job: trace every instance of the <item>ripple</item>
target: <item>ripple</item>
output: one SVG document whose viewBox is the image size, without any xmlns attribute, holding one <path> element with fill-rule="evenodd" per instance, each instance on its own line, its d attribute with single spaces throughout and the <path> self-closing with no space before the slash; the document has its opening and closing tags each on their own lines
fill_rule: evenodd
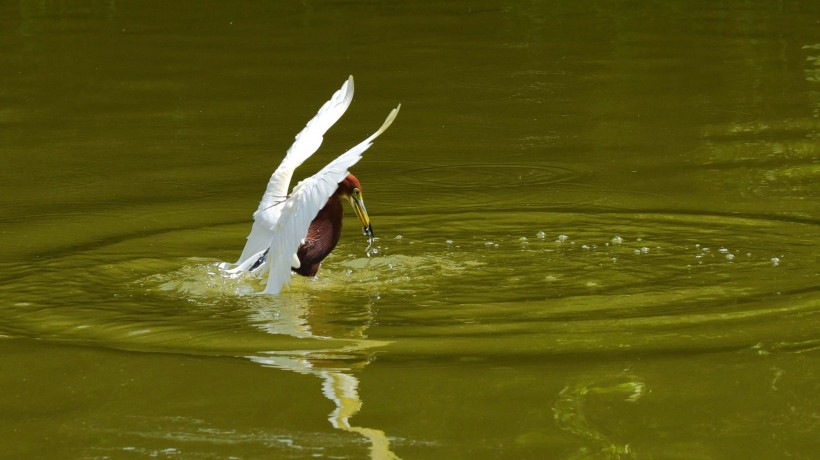
<svg viewBox="0 0 820 460">
<path fill-rule="evenodd" d="M 291 288 L 279 297 L 241 295 L 256 287 L 244 280 L 224 279 L 215 268 L 216 259 L 186 258 L 164 255 L 166 248 L 176 247 L 175 253 L 227 246 L 232 234 L 244 232 L 244 225 L 179 229 L 119 239 L 113 236 L 94 243 L 77 243 L 77 252 L 65 251 L 34 264 L 8 263 L 3 267 L 5 308 L 0 313 L 0 335 L 93 344 L 120 348 L 243 356 L 261 352 L 319 349 L 349 360 L 348 350 L 388 346 L 392 354 L 457 354 L 632 353 L 674 349 L 751 348 L 788 351 L 816 348 L 815 330 L 820 321 L 819 287 L 812 236 L 818 233 L 817 223 L 785 220 L 781 217 L 648 213 L 496 212 L 488 226 L 486 213 L 462 213 L 455 219 L 445 215 L 383 216 L 377 256 L 365 257 L 366 241 L 345 238 L 314 279 L 294 277 Z"/>
<path fill-rule="evenodd" d="M 397 178 L 398 181 L 421 186 L 427 184 L 431 187 L 444 190 L 455 189 L 467 191 L 552 185 L 578 178 L 579 173 L 569 169 L 556 166 L 514 165 L 508 164 L 456 164 L 412 169 Z"/>
<path fill-rule="evenodd" d="M 813 325 L 820 311 L 816 294 L 819 289 L 811 240 L 818 227 L 812 223 L 693 214 L 634 214 L 510 213 L 504 217 L 505 226 L 472 238 L 453 238 L 453 243 L 426 246 L 452 261 L 470 262 L 479 268 L 465 271 L 469 279 L 464 285 L 434 283 L 415 293 L 414 301 L 426 308 L 383 311 L 380 320 L 383 333 L 395 338 L 419 333 L 414 326 L 423 323 L 426 335 L 454 339 L 453 347 L 459 347 L 458 341 L 494 354 L 499 336 L 513 338 L 510 347 L 546 353 L 687 347 L 750 346 L 759 341 L 799 341 L 812 335 L 804 320 Z M 462 215 L 458 227 L 482 229 L 481 215 Z M 415 235 L 405 233 L 398 245 L 414 241 Z M 772 321 L 791 323 L 789 328 L 771 328 Z M 790 338 L 777 337 L 782 330 L 794 331 Z M 772 256 L 781 260 L 780 266 L 772 263 Z M 690 343 L 685 336 L 699 337 Z"/>
</svg>

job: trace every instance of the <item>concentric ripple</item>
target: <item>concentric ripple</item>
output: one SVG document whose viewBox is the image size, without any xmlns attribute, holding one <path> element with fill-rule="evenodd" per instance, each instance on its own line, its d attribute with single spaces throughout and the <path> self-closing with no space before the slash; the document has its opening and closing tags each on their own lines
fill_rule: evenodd
<svg viewBox="0 0 820 460">
<path fill-rule="evenodd" d="M 87 342 L 119 347 L 237 355 L 286 350 L 357 350 L 385 346 L 394 353 L 441 353 L 440 340 L 448 340 L 447 354 L 626 352 L 709 347 L 817 348 L 814 332 L 819 320 L 817 258 L 808 238 L 819 230 L 817 224 L 764 218 L 662 213 L 527 213 L 495 214 L 491 231 L 483 231 L 486 215 L 466 212 L 456 218 L 440 215 L 381 218 L 382 236 L 372 257 L 365 256 L 365 242 L 353 237 L 344 240 L 314 279 L 294 277 L 290 290 L 278 297 L 246 295 L 260 286 L 222 277 L 213 258 L 169 258 L 137 252 L 177 244 L 192 248 L 228 246 L 228 236 L 243 231 L 236 225 L 171 231 L 99 245 L 31 265 L 7 264 L 2 289 L 9 304 L 0 317 L 0 335 Z M 769 328 L 772 322 L 788 322 L 788 327 Z M 782 330 L 793 331 L 788 338 L 775 335 Z"/>
<path fill-rule="evenodd" d="M 455 164 L 440 166 L 429 166 L 413 169 L 404 173 L 401 180 L 423 187 L 425 183 L 434 184 L 436 189 L 441 190 L 456 189 L 460 191 L 470 191 L 502 188 L 506 189 L 533 186 L 542 186 L 566 182 L 578 177 L 578 173 L 569 169 L 559 167 L 554 165 L 544 166 L 504 164 Z"/>
</svg>

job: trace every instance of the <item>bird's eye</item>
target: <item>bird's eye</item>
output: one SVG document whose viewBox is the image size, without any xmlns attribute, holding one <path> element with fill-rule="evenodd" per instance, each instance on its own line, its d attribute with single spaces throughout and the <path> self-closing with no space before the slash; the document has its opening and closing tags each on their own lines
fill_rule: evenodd
<svg viewBox="0 0 820 460">
<path fill-rule="evenodd" d="M 356 188 L 354 188 L 352 193 L 355 197 L 359 197 L 361 194 L 361 193 L 360 189 Z"/>
</svg>

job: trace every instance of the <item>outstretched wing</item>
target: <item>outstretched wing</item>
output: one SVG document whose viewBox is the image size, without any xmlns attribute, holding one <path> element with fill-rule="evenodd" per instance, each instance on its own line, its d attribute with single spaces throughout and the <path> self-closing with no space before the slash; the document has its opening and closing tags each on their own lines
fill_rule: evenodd
<svg viewBox="0 0 820 460">
<path fill-rule="evenodd" d="M 279 204 L 284 203 L 294 170 L 318 150 L 323 140 L 324 135 L 339 119 L 345 112 L 352 101 L 354 90 L 353 76 L 347 80 L 319 110 L 315 116 L 295 138 L 285 157 L 272 175 L 254 216 L 254 222 L 245 246 L 237 263 L 241 268 L 245 262 L 253 263 L 252 259 L 256 260 L 259 256 L 268 246 L 273 234 L 273 227 L 278 219 L 282 208 Z M 237 267 L 240 271 L 244 269 Z"/>
<path fill-rule="evenodd" d="M 363 154 L 372 144 L 373 140 L 385 131 L 395 119 L 401 105 L 390 112 L 382 126 L 372 135 L 340 156 L 314 175 L 299 183 L 282 207 L 280 216 L 273 229 L 275 237 L 270 241 L 268 282 L 263 293 L 278 294 L 284 286 L 289 284 L 292 260 L 308 231 L 310 224 L 336 190 L 339 184 L 348 174 L 348 169 L 358 162 Z"/>
</svg>

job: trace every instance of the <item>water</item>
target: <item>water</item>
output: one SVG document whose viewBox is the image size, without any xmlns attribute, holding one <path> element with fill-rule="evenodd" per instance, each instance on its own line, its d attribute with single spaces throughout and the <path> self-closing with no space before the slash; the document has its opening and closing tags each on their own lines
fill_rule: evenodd
<svg viewBox="0 0 820 460">
<path fill-rule="evenodd" d="M 812 2 L 687 4 L 481 2 L 244 4 L 240 3 L 22 2 L 0 6 L 0 233 L 0 458 L 560 458 L 564 459 L 693 458 L 814 458 L 819 450 L 820 276 L 818 265 L 820 65 L 819 8 Z M 295 176 L 309 175 L 372 132 L 392 106 L 403 103 L 398 119 L 353 170 L 362 182 L 377 239 L 369 242 L 349 211 L 342 241 L 315 279 L 296 279 L 280 297 L 237 295 L 255 286 L 221 277 L 215 264 L 237 258 L 265 183 L 297 132 L 350 73 L 356 77 L 356 99 L 317 153 Z"/>
</svg>

